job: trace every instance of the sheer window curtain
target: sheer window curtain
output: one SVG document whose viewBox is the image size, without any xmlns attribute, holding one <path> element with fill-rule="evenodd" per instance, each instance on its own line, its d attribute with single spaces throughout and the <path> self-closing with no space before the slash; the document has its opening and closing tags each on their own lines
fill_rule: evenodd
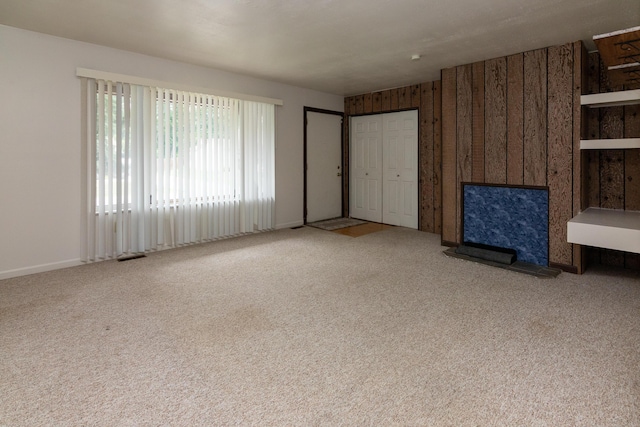
<svg viewBox="0 0 640 427">
<path fill-rule="evenodd" d="M 275 108 L 272 104 L 82 77 L 84 154 L 86 158 L 84 192 L 84 225 L 86 238 L 83 247 L 83 260 L 93 261 L 192 244 L 248 233 L 273 229 L 275 200 Z"/>
</svg>

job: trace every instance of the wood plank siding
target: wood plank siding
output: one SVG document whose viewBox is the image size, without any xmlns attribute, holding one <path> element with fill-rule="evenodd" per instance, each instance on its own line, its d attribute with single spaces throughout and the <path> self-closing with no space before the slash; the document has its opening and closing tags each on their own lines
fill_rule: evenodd
<svg viewBox="0 0 640 427">
<path fill-rule="evenodd" d="M 582 45 L 578 42 L 536 50 L 442 70 L 442 133 L 443 243 L 460 244 L 460 181 L 483 183 L 549 186 L 549 256 L 550 264 L 572 271 L 581 271 L 581 249 L 566 242 L 566 222 L 572 218 L 575 206 L 581 206 L 580 193 L 574 194 L 574 177 L 580 177 L 580 152 L 573 147 L 579 143 L 580 115 L 579 97 L 574 92 L 581 87 Z"/>
<path fill-rule="evenodd" d="M 589 263 L 600 263 L 640 270 L 640 255 L 567 244 L 567 221 L 589 206 L 640 211 L 640 150 L 580 150 L 580 139 L 640 137 L 640 105 L 592 109 L 580 106 L 580 95 L 625 89 L 611 83 L 597 53 L 588 53 L 580 41 L 448 68 L 441 71 L 441 80 L 344 98 L 346 115 L 381 113 L 416 108 L 419 112 L 419 230 L 441 234 L 442 243 L 449 246 L 461 244 L 461 182 L 468 182 L 549 187 L 549 263 L 570 272 L 582 272 Z M 348 120 L 345 120 L 345 139 L 348 143 Z"/>
</svg>

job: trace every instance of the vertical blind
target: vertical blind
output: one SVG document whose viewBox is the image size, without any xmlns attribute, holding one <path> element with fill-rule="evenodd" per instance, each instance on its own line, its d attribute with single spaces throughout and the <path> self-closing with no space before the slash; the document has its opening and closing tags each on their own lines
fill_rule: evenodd
<svg viewBox="0 0 640 427">
<path fill-rule="evenodd" d="M 86 262 L 169 248 L 273 228 L 275 193 L 275 107 L 271 104 L 168 89 L 88 78 L 83 78 L 83 131 L 87 157 L 86 172 L 86 240 L 83 257 Z"/>
</svg>

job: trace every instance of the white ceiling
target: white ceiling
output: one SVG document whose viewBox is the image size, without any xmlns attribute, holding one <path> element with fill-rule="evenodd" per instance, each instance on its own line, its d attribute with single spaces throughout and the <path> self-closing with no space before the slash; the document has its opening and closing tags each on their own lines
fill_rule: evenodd
<svg viewBox="0 0 640 427">
<path fill-rule="evenodd" d="M 352 95 L 440 79 L 440 69 L 582 39 L 592 49 L 591 36 L 640 25 L 640 0 L 297 0 L 1 0 L 0 5 L 0 24 L 262 78 L 341 95 Z M 409 60 L 414 53 L 423 56 L 418 62 Z"/>
</svg>

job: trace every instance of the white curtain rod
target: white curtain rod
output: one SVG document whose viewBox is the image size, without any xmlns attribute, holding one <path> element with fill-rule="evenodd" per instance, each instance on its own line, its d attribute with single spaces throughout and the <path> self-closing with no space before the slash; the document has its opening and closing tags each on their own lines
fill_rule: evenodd
<svg viewBox="0 0 640 427">
<path fill-rule="evenodd" d="M 242 100 L 258 102 L 282 106 L 284 101 L 279 99 L 256 96 L 232 92 L 222 91 L 201 87 L 173 83 L 134 76 L 100 71 L 82 68 L 76 68 L 76 76 L 82 77 L 126 83 L 144 86 L 157 87 L 184 91 L 189 92 L 193 92 L 215 96 L 229 97 Z"/>
</svg>

